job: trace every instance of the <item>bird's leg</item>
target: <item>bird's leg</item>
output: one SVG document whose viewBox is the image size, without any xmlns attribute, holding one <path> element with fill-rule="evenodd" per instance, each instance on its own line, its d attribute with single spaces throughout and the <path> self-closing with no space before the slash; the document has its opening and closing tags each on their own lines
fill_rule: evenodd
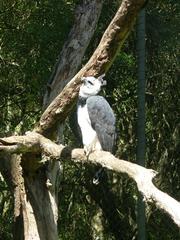
<svg viewBox="0 0 180 240">
<path fill-rule="evenodd" d="M 84 152 L 87 158 L 88 161 L 89 156 L 92 151 L 91 152 L 91 147 L 86 145 L 84 147 Z"/>
<path fill-rule="evenodd" d="M 87 155 L 87 160 L 90 154 L 91 153 L 97 150 L 102 150 L 101 144 L 100 143 L 97 137 L 97 135 L 92 142 L 90 143 L 92 144 L 84 145 L 84 150 L 86 157 Z"/>
</svg>

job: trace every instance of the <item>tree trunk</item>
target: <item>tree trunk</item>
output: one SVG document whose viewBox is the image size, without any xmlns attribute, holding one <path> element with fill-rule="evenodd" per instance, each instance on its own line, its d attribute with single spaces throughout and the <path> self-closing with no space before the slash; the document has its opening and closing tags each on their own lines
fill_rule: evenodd
<svg viewBox="0 0 180 240">
<path fill-rule="evenodd" d="M 52 179 L 51 180 L 47 178 L 48 173 L 43 169 L 39 169 L 35 176 L 25 176 L 24 180 L 25 184 L 26 193 L 24 201 L 23 217 L 24 233 L 24 239 L 35 239 L 56 240 L 58 239 L 57 224 L 58 217 L 57 200 L 56 195 L 57 197 L 57 189 L 54 188 L 58 186 L 58 178 Z M 54 175 L 58 176 L 58 173 L 54 174 Z"/>
<path fill-rule="evenodd" d="M 75 22 L 69 34 L 68 38 L 63 47 L 58 60 L 54 67 L 52 74 L 49 80 L 44 98 L 44 108 L 46 108 L 52 101 L 62 90 L 65 86 L 72 78 L 76 73 L 81 63 L 86 50 L 93 35 L 99 18 L 104 0 L 84 0 L 82 4 L 78 6 L 75 12 Z"/>
</svg>

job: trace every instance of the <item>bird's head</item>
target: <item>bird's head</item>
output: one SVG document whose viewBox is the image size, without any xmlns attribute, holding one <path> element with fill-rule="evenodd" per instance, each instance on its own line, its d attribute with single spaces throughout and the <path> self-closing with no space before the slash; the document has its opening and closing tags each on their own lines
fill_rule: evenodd
<svg viewBox="0 0 180 240">
<path fill-rule="evenodd" d="M 101 77 L 96 78 L 92 76 L 84 77 L 82 79 L 83 83 L 81 87 L 80 86 L 79 96 L 87 98 L 88 97 L 96 95 L 100 92 L 102 86 L 106 85 L 106 81 L 104 80 L 103 79 L 104 75 L 99 76 Z"/>
</svg>

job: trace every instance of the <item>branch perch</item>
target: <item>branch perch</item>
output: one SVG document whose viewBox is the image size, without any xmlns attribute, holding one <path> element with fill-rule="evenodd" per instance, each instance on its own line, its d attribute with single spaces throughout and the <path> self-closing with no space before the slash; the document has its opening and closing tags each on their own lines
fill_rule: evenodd
<svg viewBox="0 0 180 240">
<path fill-rule="evenodd" d="M 157 173 L 154 170 L 145 168 L 136 164 L 123 160 L 121 160 L 113 156 L 111 153 L 103 151 L 97 151 L 90 154 L 88 160 L 85 154 L 83 149 L 74 149 L 72 150 L 62 145 L 58 145 L 41 135 L 37 133 L 33 132 L 27 132 L 25 136 L 13 136 L 5 138 L 0 138 L 0 152 L 18 153 L 33 152 L 40 152 L 45 154 L 52 159 L 70 159 L 75 162 L 80 162 L 85 164 L 89 162 L 93 164 L 98 164 L 110 170 L 117 172 L 125 173 L 136 182 L 138 189 L 143 195 L 146 202 L 152 202 L 159 208 L 163 210 L 168 213 L 175 223 L 180 227 L 180 203 L 171 197 L 167 194 L 161 191 L 153 184 L 152 180 Z"/>
</svg>

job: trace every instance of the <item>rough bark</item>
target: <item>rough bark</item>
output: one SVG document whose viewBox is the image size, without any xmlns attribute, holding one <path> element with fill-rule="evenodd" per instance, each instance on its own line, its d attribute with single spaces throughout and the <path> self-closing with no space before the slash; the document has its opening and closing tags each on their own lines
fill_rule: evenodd
<svg viewBox="0 0 180 240">
<path fill-rule="evenodd" d="M 166 212 L 173 220 L 180 227 L 180 203 L 171 197 L 167 194 L 161 191 L 153 184 L 152 180 L 155 176 L 158 173 L 153 170 L 145 168 L 136 164 L 123 160 L 118 159 L 108 152 L 101 151 L 97 151 L 90 154 L 88 158 L 85 155 L 83 149 L 71 149 L 62 145 L 58 145 L 48 139 L 37 133 L 30 132 L 25 136 L 14 136 L 6 138 L 0 139 L 0 151 L 5 152 L 14 153 L 27 152 L 31 151 L 36 148 L 35 152 L 37 153 L 37 149 L 48 157 L 45 159 L 48 161 L 53 159 L 57 160 L 58 159 L 60 160 L 69 159 L 77 163 L 85 163 L 98 164 L 108 169 L 113 171 L 127 174 L 131 178 L 136 182 L 138 189 L 144 197 L 144 201 L 148 202 L 152 202 L 159 208 Z M 49 182 L 51 187 L 51 179 L 47 179 L 46 183 Z"/>
<path fill-rule="evenodd" d="M 29 176 L 25 171 L 24 177 L 26 192 L 24 206 L 26 213 L 26 219 L 24 219 L 23 223 L 26 227 L 26 231 L 24 231 L 24 239 L 58 239 L 57 226 L 58 213 L 56 199 L 56 189 L 54 189 L 55 185 L 53 181 L 56 181 L 56 179 L 51 179 L 52 184 L 48 185 L 50 180 L 47 177 L 46 171 L 42 168 L 36 174 Z"/>
<path fill-rule="evenodd" d="M 81 63 L 86 50 L 93 35 L 101 12 L 102 7 L 104 0 L 88 0 L 83 2 L 81 6 L 80 4 L 75 11 L 74 24 L 69 34 L 68 38 L 63 47 L 48 83 L 46 91 L 44 98 L 44 104 L 43 108 L 46 108 L 57 95 L 61 92 L 64 87 L 71 79 L 76 73 Z"/>
<path fill-rule="evenodd" d="M 36 128 L 36 131 L 43 134 L 47 134 L 56 123 L 58 121 L 63 122 L 73 107 L 77 98 L 78 93 L 81 82 L 81 77 L 87 75 L 97 76 L 107 72 L 112 63 L 131 30 L 136 18 L 139 11 L 145 2 L 145 0 L 139 0 L 135 1 L 129 0 L 123 0 L 120 7 L 103 36 L 98 47 L 88 62 L 73 78 L 65 87 L 62 92 L 58 95 L 45 111 L 42 115 L 40 120 Z"/>
</svg>

